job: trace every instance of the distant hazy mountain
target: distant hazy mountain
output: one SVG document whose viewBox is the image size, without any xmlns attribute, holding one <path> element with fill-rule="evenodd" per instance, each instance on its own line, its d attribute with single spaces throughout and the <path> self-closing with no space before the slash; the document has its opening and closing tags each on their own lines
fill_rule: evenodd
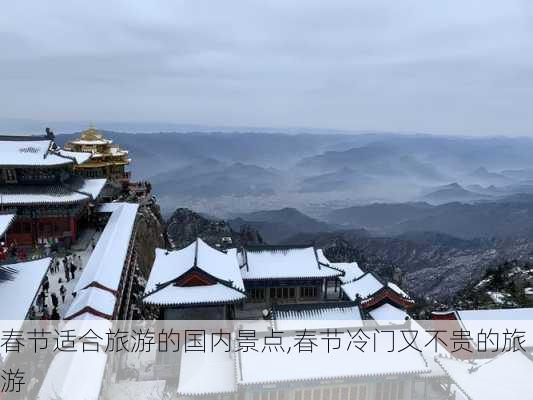
<svg viewBox="0 0 533 400">
<path fill-rule="evenodd" d="M 207 159 L 153 176 L 150 180 L 157 194 L 161 196 L 169 196 L 176 195 L 209 198 L 218 196 L 229 195 L 237 196 L 250 195 L 254 196 L 274 193 L 282 178 L 276 171 L 252 165 L 237 163 L 228 164 L 212 159 Z"/>
<path fill-rule="evenodd" d="M 501 171 L 501 174 L 512 179 L 517 180 L 533 180 L 533 169 L 508 169 Z"/>
<path fill-rule="evenodd" d="M 396 203 L 392 204 L 382 203 L 377 203 L 334 210 L 329 213 L 326 217 L 327 221 L 333 223 L 354 228 L 362 228 L 376 231 L 389 230 L 394 226 L 400 223 L 432 214 L 434 207 L 427 203 L 420 202 L 418 203 Z"/>
<path fill-rule="evenodd" d="M 450 184 L 438 187 L 434 190 L 427 194 L 422 197 L 422 199 L 431 203 L 436 204 L 440 204 L 457 201 L 462 202 L 470 202 L 478 200 L 491 198 L 488 195 L 474 192 L 467 190 L 457 183 Z"/>
<path fill-rule="evenodd" d="M 235 230 L 239 230 L 244 226 L 249 226 L 259 231 L 266 242 L 271 243 L 282 243 L 288 238 L 298 233 L 319 232 L 326 232 L 334 230 L 335 227 L 326 223 L 319 221 L 308 216 L 293 208 L 283 208 L 285 209 L 261 211 L 237 215 L 236 217 L 228 221 L 231 227 Z"/>
<path fill-rule="evenodd" d="M 473 181 L 480 184 L 487 185 L 497 185 L 499 186 L 508 184 L 513 182 L 513 179 L 505 175 L 500 173 L 490 172 L 484 167 L 479 167 L 471 173 L 466 177 L 469 181 Z"/>
<path fill-rule="evenodd" d="M 319 155 L 302 159 L 297 165 L 300 170 L 307 171 L 352 171 L 357 170 L 361 176 L 396 177 L 401 177 L 420 180 L 441 181 L 446 177 L 430 164 L 422 162 L 408 152 L 404 152 L 400 149 L 383 143 L 379 143 L 350 149 L 343 151 L 329 151 Z"/>
<path fill-rule="evenodd" d="M 335 207 L 376 202 L 389 203 L 424 200 L 439 203 L 457 200 L 467 202 L 480 199 L 489 199 L 493 192 L 500 196 L 523 192 L 533 193 L 533 181 L 530 176 L 533 140 L 528 138 L 469 138 L 422 135 L 397 135 L 389 133 L 340 134 L 332 132 L 321 134 L 307 134 L 204 132 L 186 133 L 129 133 L 103 132 L 112 140 L 131 152 L 133 179 L 138 180 L 150 179 L 165 213 L 185 205 L 208 213 L 226 215 L 244 210 L 290 207 L 306 210 L 320 209 L 322 214 Z M 437 188 L 447 182 L 460 182 L 463 190 L 451 188 L 426 199 L 419 197 L 424 188 Z M 79 134 L 57 135 L 60 144 Z M 478 191 L 471 189 L 472 185 L 495 188 Z"/>
<path fill-rule="evenodd" d="M 379 184 L 378 180 L 372 177 L 351 168 L 345 167 L 340 170 L 324 174 L 321 174 L 305 178 L 300 181 L 300 192 L 332 192 L 336 191 L 361 190 L 362 187 Z"/>
</svg>

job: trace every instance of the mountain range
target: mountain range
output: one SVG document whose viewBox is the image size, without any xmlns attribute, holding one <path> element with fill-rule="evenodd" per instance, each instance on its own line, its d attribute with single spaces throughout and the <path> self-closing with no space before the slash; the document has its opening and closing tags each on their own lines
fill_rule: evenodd
<svg viewBox="0 0 533 400">
<path fill-rule="evenodd" d="M 207 132 L 125 133 L 104 131 L 105 135 L 128 151 L 132 160 L 131 167 L 134 179 L 150 180 L 163 214 L 168 217 L 176 207 L 186 207 L 222 218 L 228 218 L 237 214 L 269 209 L 293 208 L 326 222 L 346 224 L 345 220 L 327 221 L 327 214 L 338 209 L 375 204 L 424 203 L 437 206 L 452 202 L 471 204 L 481 201 L 496 201 L 518 193 L 533 194 L 533 170 L 530 156 L 533 151 L 533 138 L 468 138 L 414 134 L 402 135 L 384 132 L 353 134 L 221 132 Z M 58 135 L 57 139 L 59 144 L 76 137 L 78 132 L 67 135 Z M 390 227 L 379 227 L 389 232 Z M 445 231 L 456 231 L 444 226 Z"/>
</svg>

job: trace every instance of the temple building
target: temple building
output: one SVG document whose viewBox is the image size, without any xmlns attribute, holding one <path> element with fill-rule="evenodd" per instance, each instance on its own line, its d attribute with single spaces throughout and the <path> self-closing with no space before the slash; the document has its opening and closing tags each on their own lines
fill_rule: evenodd
<svg viewBox="0 0 533 400">
<path fill-rule="evenodd" d="M 79 138 L 69 142 L 64 145 L 64 149 L 76 152 L 89 153 L 89 160 L 82 164 L 76 166 L 75 169 L 78 173 L 87 178 L 106 178 L 113 182 L 124 184 L 129 182 L 130 176 L 130 172 L 125 170 L 131 161 L 128 156 L 128 151 L 120 148 L 109 139 L 105 138 L 101 132 L 93 128 L 89 128 L 81 133 Z"/>
<path fill-rule="evenodd" d="M 0 211 L 1 215 L 16 214 L 16 218 L 9 223 L 6 235 L 8 243 L 36 246 L 51 241 L 68 247 L 73 242 L 77 240 L 79 228 L 89 217 L 93 206 L 98 200 L 101 192 L 106 183 L 106 179 L 85 179 L 76 175 L 73 170 L 89 160 L 89 154 L 63 150 L 55 144 L 52 132 L 48 130 L 45 136 L 0 136 Z"/>
<path fill-rule="evenodd" d="M 312 246 L 252 246 L 243 248 L 238 254 L 240 269 L 250 303 L 256 303 L 263 307 L 269 307 L 273 304 L 286 303 L 315 302 L 331 299 L 327 289 L 331 282 L 337 282 L 343 272 L 333 268 L 328 264 L 319 260 L 316 249 Z"/>
<path fill-rule="evenodd" d="M 232 319 L 235 315 L 235 304 L 243 301 L 246 297 L 243 281 L 236 260 L 235 248 L 225 253 L 211 247 L 199 238 L 194 242 L 180 250 L 170 252 L 162 249 L 156 249 L 156 258 L 146 287 L 144 301 L 144 305 L 160 307 L 160 319 Z"/>
<path fill-rule="evenodd" d="M 320 316 L 324 320 L 347 319 L 351 320 L 372 319 L 386 324 L 403 321 L 408 317 L 407 310 L 413 306 L 414 302 L 409 295 L 392 282 L 383 282 L 373 274 L 362 271 L 356 263 L 331 263 L 324 255 L 322 251 L 311 246 L 251 246 L 223 251 L 213 248 L 199 238 L 182 250 L 172 251 L 157 249 L 155 261 L 147 284 L 143 301 L 144 305 L 156 311 L 161 319 L 195 319 L 199 317 L 213 319 L 288 319 L 293 314 L 295 319 L 309 319 Z"/>
</svg>

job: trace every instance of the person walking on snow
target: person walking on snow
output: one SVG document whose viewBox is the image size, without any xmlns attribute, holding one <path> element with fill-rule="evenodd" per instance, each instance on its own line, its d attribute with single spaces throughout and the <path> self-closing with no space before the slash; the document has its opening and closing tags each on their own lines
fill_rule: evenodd
<svg viewBox="0 0 533 400">
<path fill-rule="evenodd" d="M 62 284 L 60 288 L 60 294 L 62 299 L 62 303 L 64 303 L 65 302 L 66 290 L 65 286 Z"/>
<path fill-rule="evenodd" d="M 51 300 L 54 308 L 57 308 L 58 306 L 58 298 L 56 294 L 54 293 L 56 292 L 52 292 L 51 295 Z"/>
</svg>

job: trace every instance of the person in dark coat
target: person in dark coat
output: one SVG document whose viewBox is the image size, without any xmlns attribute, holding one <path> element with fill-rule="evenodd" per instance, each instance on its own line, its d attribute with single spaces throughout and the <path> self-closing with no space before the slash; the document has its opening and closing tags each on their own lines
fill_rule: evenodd
<svg viewBox="0 0 533 400">
<path fill-rule="evenodd" d="M 54 308 L 58 307 L 58 298 L 56 294 L 54 293 L 56 292 L 52 292 L 51 295 L 51 300 Z"/>
<path fill-rule="evenodd" d="M 64 271 L 65 277 L 68 283 L 70 280 L 70 273 L 68 265 L 69 264 L 65 262 L 64 265 Z"/>
<path fill-rule="evenodd" d="M 70 264 L 70 268 L 71 278 L 72 280 L 75 279 L 75 272 L 77 269 L 76 265 L 73 263 Z"/>
<path fill-rule="evenodd" d="M 62 299 L 62 303 L 66 302 L 65 301 L 66 291 L 66 289 L 64 285 L 61 285 L 60 290 L 60 294 Z"/>
<path fill-rule="evenodd" d="M 48 293 L 49 289 L 49 280 L 47 276 L 44 278 L 43 285 L 43 291 L 46 295 Z"/>
<path fill-rule="evenodd" d="M 60 318 L 60 316 L 56 307 L 54 307 L 51 315 L 51 319 L 54 320 L 59 320 Z"/>
</svg>

